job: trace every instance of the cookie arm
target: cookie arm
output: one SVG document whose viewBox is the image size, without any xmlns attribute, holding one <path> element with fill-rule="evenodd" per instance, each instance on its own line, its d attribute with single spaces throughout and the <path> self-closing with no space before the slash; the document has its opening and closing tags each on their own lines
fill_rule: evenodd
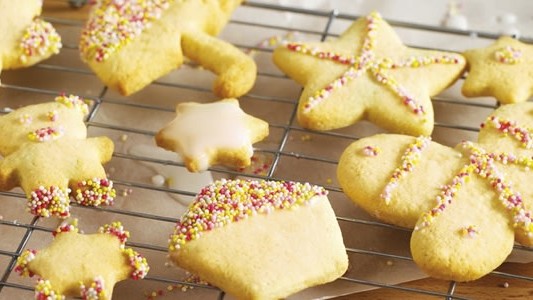
<svg viewBox="0 0 533 300">
<path fill-rule="evenodd" d="M 15 169 L 11 162 L 11 161 L 8 156 L 7 158 L 1 160 L 0 163 L 0 189 L 5 191 L 10 190 L 17 186 L 18 185 L 18 181 L 15 175 L 16 175 Z"/>
<path fill-rule="evenodd" d="M 232 45 L 224 41 L 201 32 L 184 32 L 182 36 L 182 48 L 185 56 L 197 62 L 205 68 L 217 74 L 218 76 L 214 84 L 214 92 L 217 96 L 225 98 L 238 97 L 243 95 L 251 89 L 255 81 L 257 68 L 253 59 Z"/>
</svg>

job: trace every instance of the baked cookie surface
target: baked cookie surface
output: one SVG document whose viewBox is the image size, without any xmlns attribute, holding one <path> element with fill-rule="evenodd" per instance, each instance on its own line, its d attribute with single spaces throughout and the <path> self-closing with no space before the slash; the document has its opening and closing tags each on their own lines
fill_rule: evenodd
<svg viewBox="0 0 533 300">
<path fill-rule="evenodd" d="M 507 104 L 527 101 L 533 93 L 533 46 L 526 44 L 507 36 L 502 36 L 492 44 L 484 48 L 467 50 L 462 54 L 466 57 L 468 64 L 468 75 L 462 87 L 462 91 L 463 95 L 470 97 L 493 96 L 501 103 Z"/>
<path fill-rule="evenodd" d="M 203 279 L 240 299 L 280 299 L 308 287 L 332 281 L 341 276 L 347 270 L 348 260 L 338 223 L 323 188 L 307 184 L 288 182 L 231 180 L 221 180 L 203 189 L 178 223 L 169 244 L 170 258 L 175 264 L 198 275 Z"/>
<path fill-rule="evenodd" d="M 114 284 L 130 277 L 134 279 L 141 279 L 145 277 L 149 269 L 146 259 L 130 248 L 124 248 L 130 232 L 124 230 L 119 221 L 99 228 L 98 233 L 88 235 L 80 233 L 75 224 L 66 224 L 61 226 L 53 233 L 55 238 L 49 246 L 41 250 L 25 250 L 17 260 L 15 271 L 24 276 L 31 276 L 38 275 L 40 278 L 35 288 L 36 299 L 62 299 L 66 296 L 77 296 L 87 300 L 92 299 L 106 300 L 112 297 Z"/>
<path fill-rule="evenodd" d="M 132 94 L 183 64 L 184 56 L 198 63 L 218 75 L 214 83 L 214 93 L 221 97 L 238 97 L 248 92 L 254 84 L 256 76 L 256 66 L 254 60 L 232 45 L 215 37 L 227 23 L 233 10 L 239 6 L 242 0 L 187 0 L 183 1 L 161 0 L 123 1 L 119 3 L 111 0 L 102 0 L 96 4 L 81 35 L 80 48 L 82 58 L 105 84 L 120 91 L 123 95 Z"/>
<path fill-rule="evenodd" d="M 366 17 L 356 20 L 337 40 L 320 43 L 290 43 L 275 50 L 273 56 L 274 63 L 286 74 L 305 87 L 299 99 L 298 120 L 303 127 L 316 130 L 329 130 L 349 126 L 362 119 L 366 119 L 392 132 L 414 135 L 430 135 L 433 129 L 434 118 L 430 96 L 435 95 L 450 85 L 461 75 L 466 63 L 462 55 L 445 52 L 423 50 L 406 47 L 393 30 L 381 17 L 378 13 L 373 13 Z"/>
<path fill-rule="evenodd" d="M 386 222 L 414 229 L 411 240 L 411 252 L 416 263 L 428 274 L 437 278 L 460 281 L 474 280 L 492 271 L 504 261 L 512 250 L 515 240 L 525 246 L 533 246 L 533 224 L 532 220 L 533 194 L 528 186 L 533 178 L 532 168 L 533 102 L 501 106 L 481 126 L 478 143 L 462 142 L 454 149 L 437 144 L 424 137 L 417 138 L 399 135 L 379 135 L 360 139 L 348 147 L 340 159 L 338 169 L 338 179 L 346 194 L 356 203 L 376 217 Z"/>
<path fill-rule="evenodd" d="M 16 1 L 4 0 L 0 0 L 0 29 L 2 33 L 0 36 L 0 69 L 14 69 L 33 65 L 58 53 L 62 46 L 60 37 L 51 24 L 38 17 L 41 12 L 42 1 L 38 0 Z"/>
<path fill-rule="evenodd" d="M 204 104 L 189 102 L 179 104 L 176 109 L 176 118 L 159 131 L 155 137 L 157 145 L 168 150 L 180 153 L 188 170 L 192 172 L 205 171 L 210 165 L 223 164 L 237 168 L 241 168 L 250 165 L 253 152 L 252 144 L 263 140 L 269 133 L 268 123 L 245 113 L 240 107 L 237 99 L 224 99 L 217 102 Z"/>
</svg>

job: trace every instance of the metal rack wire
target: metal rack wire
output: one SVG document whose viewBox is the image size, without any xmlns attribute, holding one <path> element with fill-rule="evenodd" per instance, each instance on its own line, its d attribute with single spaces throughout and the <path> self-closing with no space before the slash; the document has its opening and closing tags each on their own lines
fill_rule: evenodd
<svg viewBox="0 0 533 300">
<path fill-rule="evenodd" d="M 321 11 L 258 3 L 249 0 L 240 10 L 244 13 L 256 11 L 275 20 L 287 12 L 320 24 L 319 30 L 244 19 L 237 14 L 221 35 L 246 51 L 254 51 L 259 67 L 257 86 L 240 101 L 245 110 L 254 111 L 270 123 L 271 135 L 267 141 L 256 145 L 256 152 L 269 160 L 269 167 L 258 175 L 249 170 L 244 172 L 215 167 L 210 170 L 214 177 L 243 177 L 307 181 L 327 187 L 343 232 L 355 230 L 384 233 L 388 236 L 406 236 L 410 231 L 376 221 L 362 213 L 351 214 L 356 208 L 346 209 L 347 200 L 334 178 L 338 156 L 350 142 L 358 138 L 382 130 L 365 122 L 346 129 L 329 132 L 313 132 L 300 128 L 295 119 L 299 87 L 276 70 L 270 62 L 271 48 L 258 46 L 256 41 L 243 41 L 233 33 L 245 30 L 256 32 L 263 38 L 291 31 L 296 31 L 315 40 L 335 37 L 346 23 L 360 17 L 336 11 Z M 195 190 L 169 188 L 152 184 L 146 177 L 138 176 L 127 166 L 142 164 L 154 167 L 184 168 L 181 163 L 156 156 L 132 154 L 121 150 L 120 144 L 129 141 L 150 143 L 160 123 L 136 122 L 135 117 L 148 118 L 153 114 L 165 122 L 172 116 L 176 101 L 195 99 L 213 100 L 210 90 L 211 77 L 190 64 L 168 76 L 155 82 L 142 93 L 127 99 L 101 85 L 96 77 L 77 58 L 77 37 L 83 21 L 47 17 L 66 39 L 61 54 L 29 69 L 3 73 L 0 94 L 0 106 L 11 107 L 46 101 L 63 91 L 79 94 L 92 102 L 87 122 L 90 135 L 107 135 L 112 137 L 119 146 L 107 168 L 108 170 L 126 168 L 125 172 L 109 173 L 118 189 L 126 191 L 133 189 L 137 193 L 156 202 L 163 195 L 194 196 Z M 0 236 L 0 299 L 30 298 L 33 288 L 28 281 L 18 279 L 13 270 L 17 258 L 23 250 L 40 241 L 43 235 L 53 230 L 54 222 L 34 217 L 19 217 L 13 210 L 23 210 L 24 196 L 20 190 L 0 193 L 0 230 L 14 233 Z M 434 98 L 436 117 L 434 140 L 450 145 L 462 139 L 475 139 L 478 124 L 497 104 L 489 100 L 477 101 L 465 100 L 458 94 L 451 92 Z M 153 228 L 161 228 L 158 234 L 167 237 L 178 217 L 177 213 L 132 209 L 126 202 L 135 202 L 125 196 L 117 198 L 118 206 L 93 208 L 75 206 L 73 214 L 82 216 L 88 220 L 114 218 L 131 223 L 150 223 Z M 145 280 L 149 285 L 140 290 L 133 282 L 117 286 L 116 299 L 121 299 L 121 291 L 134 290 L 140 297 L 151 288 L 159 290 L 168 284 L 195 287 L 194 292 L 173 294 L 173 298 L 224 299 L 224 293 L 216 288 L 176 279 L 181 278 L 161 265 L 152 265 L 152 271 Z M 453 282 L 443 283 L 440 289 L 427 289 L 396 284 L 376 277 L 361 277 L 356 273 L 350 272 L 339 280 L 347 285 L 395 290 L 401 299 L 419 296 L 452 299 L 468 299 L 460 291 L 461 284 Z M 366 243 L 359 244 L 353 237 L 344 236 L 348 239 L 347 250 L 352 265 L 369 260 L 414 266 L 407 247 L 399 252 Z M 389 22 L 398 29 L 465 39 L 495 39 L 496 35 L 484 32 L 468 32 L 403 22 Z M 164 260 L 167 250 L 165 243 L 135 238 L 138 233 L 132 232 L 132 241 L 128 245 L 149 256 Z M 510 280 L 519 280 L 533 286 L 533 278 L 519 273 L 498 270 L 491 274 Z M 108 116 L 118 111 L 123 112 L 127 118 L 115 120 Z M 451 121 L 447 115 L 460 110 L 459 118 Z M 301 168 L 318 168 L 321 172 L 300 172 Z M 532 252 L 528 248 L 516 246 L 515 251 Z M 102 224 L 87 224 L 87 231 Z M 39 79 L 43 77 L 53 77 L 52 83 Z M 190 74 L 195 80 L 186 79 Z"/>
</svg>

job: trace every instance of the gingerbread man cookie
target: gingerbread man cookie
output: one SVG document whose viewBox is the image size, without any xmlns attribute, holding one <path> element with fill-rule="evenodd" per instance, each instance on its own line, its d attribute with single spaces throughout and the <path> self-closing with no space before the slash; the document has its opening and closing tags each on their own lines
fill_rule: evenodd
<svg viewBox="0 0 533 300">
<path fill-rule="evenodd" d="M 60 37 L 51 24 L 39 18 L 41 12 L 42 0 L 15 1 L 7 0 L 0 0 L 0 29 L 2 33 L 0 36 L 0 69 L 14 69 L 33 65 L 49 57 L 54 54 L 57 54 L 62 46 Z"/>
<path fill-rule="evenodd" d="M 113 292 L 113 288 L 116 282 L 129 278 L 136 280 L 144 278 L 150 269 L 145 258 L 131 248 L 125 248 L 125 244 L 130 235 L 126 232 L 119 221 L 99 228 L 98 233 L 88 235 L 80 233 L 75 223 L 67 224 L 60 226 L 54 233 L 54 240 L 47 248 L 40 250 L 25 250 L 17 260 L 15 271 L 21 275 L 31 277 L 38 274 L 39 279 L 35 289 L 36 299 L 62 299 L 66 296 L 76 296 L 86 300 L 102 300 L 111 299 Z"/>
<path fill-rule="evenodd" d="M 366 17 L 359 19 L 336 40 L 320 43 L 289 43 L 285 46 L 275 49 L 273 56 L 275 64 L 290 77 L 305 87 L 299 99 L 298 120 L 303 127 L 315 130 L 330 130 L 349 126 L 364 118 L 392 132 L 414 135 L 430 135 L 433 129 L 434 119 L 430 96 L 435 95 L 453 83 L 462 73 L 465 66 L 465 60 L 461 55 L 439 51 L 432 51 L 410 48 L 404 45 L 391 27 L 383 20 L 379 14 L 375 12 Z"/>
<path fill-rule="evenodd" d="M 493 96 L 500 102 L 504 104 L 523 102 L 528 100 L 533 93 L 533 46 L 526 44 L 507 36 L 502 36 L 492 44 L 485 48 L 467 50 L 462 54 L 466 57 L 468 65 L 468 75 L 462 87 L 462 94 L 468 97 Z"/>
<path fill-rule="evenodd" d="M 427 137 L 412 137 L 400 135 L 378 135 L 361 139 L 349 146 L 342 155 L 338 167 L 338 179 L 344 191 L 353 201 L 378 218 L 387 222 L 414 229 L 411 240 L 411 250 L 415 262 L 431 276 L 447 280 L 466 281 L 474 280 L 490 272 L 501 264 L 512 250 L 515 240 L 525 246 L 533 246 L 533 194 L 529 186 L 533 176 L 533 102 L 505 105 L 496 110 L 482 125 L 477 143 L 463 141 L 454 149 L 433 142 Z"/>
<path fill-rule="evenodd" d="M 107 137 L 86 138 L 87 132 L 83 119 L 88 112 L 87 105 L 78 96 L 58 96 L 54 102 L 44 103 L 24 107 L 0 117 L 0 127 L 4 129 L 0 134 L 0 154 L 4 157 L 0 162 L 0 186 L 4 191 L 19 186 L 25 191 L 28 201 L 28 210 L 33 214 L 45 217 L 54 216 L 65 217 L 69 215 L 70 196 L 79 204 L 94 206 L 112 204 L 115 194 L 112 181 L 106 178 L 106 172 L 101 164 L 110 160 L 114 149 L 113 142 Z"/>
<path fill-rule="evenodd" d="M 207 1 L 195 0 L 178 1 L 166 0 L 150 0 L 128 1 L 101 0 L 97 2 L 81 35 L 80 48 L 82 58 L 101 79 L 105 84 L 120 91 L 124 95 L 132 94 L 181 65 L 185 56 L 217 74 L 214 86 L 214 93 L 221 97 L 238 97 L 249 91 L 255 82 L 256 74 L 256 66 L 254 60 L 232 45 L 215 37 L 227 23 L 233 10 L 239 6 L 242 0 L 211 0 Z"/>
<path fill-rule="evenodd" d="M 238 99 L 224 99 L 214 103 L 202 104 L 189 102 L 178 104 L 176 111 L 176 118 L 159 131 L 155 137 L 157 145 L 168 150 L 180 153 L 188 170 L 192 172 L 204 171 L 210 166 L 216 164 L 223 164 L 237 168 L 241 168 L 250 165 L 253 152 L 252 144 L 261 140 L 268 136 L 269 130 L 268 123 L 245 113 L 239 106 Z"/>
<path fill-rule="evenodd" d="M 305 183 L 268 181 L 228 180 L 222 179 L 202 189 L 185 214 L 179 219 L 169 245 L 170 257 L 173 262 L 239 299 L 282 299 L 308 287 L 332 281 L 339 277 L 348 269 L 348 259 L 339 226 L 329 202 L 325 189 Z"/>
</svg>

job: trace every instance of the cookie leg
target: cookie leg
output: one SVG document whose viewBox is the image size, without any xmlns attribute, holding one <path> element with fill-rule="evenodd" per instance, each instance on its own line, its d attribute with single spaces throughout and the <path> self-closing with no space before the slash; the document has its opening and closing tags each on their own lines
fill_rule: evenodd
<svg viewBox="0 0 533 300">
<path fill-rule="evenodd" d="M 69 211 L 70 207 L 69 190 L 66 184 L 58 186 L 54 185 L 46 186 L 40 186 L 26 193 L 27 199 L 27 208 L 33 215 L 45 217 L 55 216 L 61 218 L 65 218 L 71 215 Z"/>
<path fill-rule="evenodd" d="M 85 180 L 81 180 L 72 184 L 72 195 L 75 202 L 81 205 L 86 206 L 112 205 L 116 195 L 116 191 L 113 187 L 113 182 L 105 177 L 100 178 L 98 177 L 94 177 Z"/>
<path fill-rule="evenodd" d="M 182 33 L 182 48 L 185 56 L 197 62 L 205 68 L 217 74 L 218 76 L 214 84 L 214 92 L 218 97 L 230 98 L 242 96 L 250 90 L 255 82 L 256 74 L 256 66 L 253 59 L 232 45 L 219 39 L 200 32 Z"/>
</svg>

